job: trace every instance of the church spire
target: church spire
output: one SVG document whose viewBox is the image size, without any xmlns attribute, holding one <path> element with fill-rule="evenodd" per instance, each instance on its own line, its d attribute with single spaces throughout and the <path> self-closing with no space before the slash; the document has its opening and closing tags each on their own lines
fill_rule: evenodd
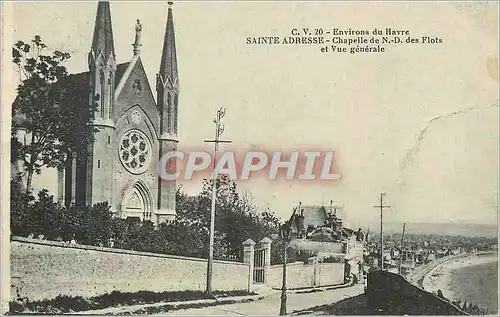
<svg viewBox="0 0 500 317">
<path fill-rule="evenodd" d="M 164 39 L 163 48 L 159 72 L 157 75 L 157 100 L 158 108 L 161 112 L 161 131 L 162 135 L 166 135 L 170 138 L 177 135 L 178 115 L 179 87 L 177 63 L 172 8 L 172 2 L 169 2 L 165 35 Z"/>
<path fill-rule="evenodd" d="M 172 2 L 168 1 L 169 6 L 163 48 L 161 62 L 159 73 L 165 84 L 169 78 L 173 86 L 178 80 L 177 59 L 176 54 L 175 40 L 173 20 L 172 7 Z"/>
<path fill-rule="evenodd" d="M 110 124 L 113 117 L 114 91 L 115 74 L 116 70 L 115 56 L 113 36 L 111 21 L 110 6 L 109 2 L 101 0 L 98 4 L 95 24 L 92 45 L 89 55 L 88 63 L 90 72 L 90 85 L 92 89 L 90 99 L 91 104 L 94 106 L 94 119 L 105 121 Z"/>
<path fill-rule="evenodd" d="M 99 1 L 97 11 L 95 24 L 92 45 L 92 52 L 96 60 L 101 51 L 104 56 L 104 60 L 107 61 L 112 53 L 114 59 L 115 52 L 114 51 L 114 45 L 110 9 L 110 5 L 108 1 Z"/>
<path fill-rule="evenodd" d="M 177 146 L 178 140 L 177 136 L 178 126 L 178 118 L 179 88 L 176 51 L 175 46 L 172 6 L 172 2 L 169 2 L 167 21 L 159 72 L 157 75 L 157 83 L 156 87 L 157 93 L 157 105 L 160 116 L 160 135 L 158 136 L 159 144 L 159 160 L 167 153 L 177 151 Z M 158 187 L 158 223 L 175 217 L 176 211 L 176 179 L 168 181 L 163 181 Z M 169 170 L 174 171 L 178 171 L 174 160 L 169 166 Z"/>
</svg>

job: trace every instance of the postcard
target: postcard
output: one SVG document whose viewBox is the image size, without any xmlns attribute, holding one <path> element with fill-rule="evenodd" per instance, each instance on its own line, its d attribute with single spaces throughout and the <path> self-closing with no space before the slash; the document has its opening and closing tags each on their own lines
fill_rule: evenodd
<svg viewBox="0 0 500 317">
<path fill-rule="evenodd" d="M 2 4 L 2 314 L 178 315 L 498 315 L 499 75 L 499 2 L 211 1 L 80 1 L 35 2 L 13 1 Z"/>
</svg>

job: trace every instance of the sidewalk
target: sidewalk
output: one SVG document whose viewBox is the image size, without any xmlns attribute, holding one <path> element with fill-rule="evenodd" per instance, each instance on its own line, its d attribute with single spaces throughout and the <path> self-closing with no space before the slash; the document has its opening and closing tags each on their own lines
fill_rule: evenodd
<svg viewBox="0 0 500 317">
<path fill-rule="evenodd" d="M 186 309 L 171 311 L 158 312 L 156 316 L 233 316 L 237 315 L 242 316 L 278 316 L 281 304 L 280 291 L 257 301 L 216 306 Z M 344 287 L 324 291 L 312 290 L 308 292 L 304 290 L 300 293 L 296 292 L 287 292 L 287 298 L 286 305 L 288 315 L 292 315 L 296 312 L 304 312 L 311 309 L 311 307 L 317 307 L 332 304 L 347 298 L 357 296 L 363 293 L 363 285 L 354 285 L 356 286 Z"/>
<path fill-rule="evenodd" d="M 270 296 L 280 294 L 282 290 L 273 289 L 262 286 L 255 289 L 256 295 L 227 297 L 212 299 L 204 299 L 187 301 L 169 302 L 162 302 L 150 304 L 144 304 L 129 306 L 113 307 L 97 310 L 84 311 L 71 313 L 77 315 L 120 315 L 151 314 L 163 312 L 194 308 L 199 308 L 223 305 L 252 302 L 264 299 Z M 294 290 L 287 290 L 288 293 L 302 294 L 307 293 L 321 292 L 334 289 L 347 287 L 350 285 L 344 284 L 339 285 L 318 287 L 296 289 Z"/>
<path fill-rule="evenodd" d="M 96 310 L 83 311 L 71 313 L 77 315 L 119 315 L 142 314 L 149 314 L 162 311 L 167 311 L 184 309 L 205 307 L 223 305 L 237 303 L 244 303 L 259 300 L 271 295 L 280 292 L 273 290 L 267 290 L 256 295 L 225 297 L 213 299 L 203 299 L 186 301 L 168 302 L 162 302 L 150 304 L 143 304 L 130 306 L 112 307 Z"/>
</svg>

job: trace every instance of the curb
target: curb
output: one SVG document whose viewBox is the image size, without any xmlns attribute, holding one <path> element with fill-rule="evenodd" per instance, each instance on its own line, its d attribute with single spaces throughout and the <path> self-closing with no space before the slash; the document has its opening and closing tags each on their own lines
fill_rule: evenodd
<svg viewBox="0 0 500 317">
<path fill-rule="evenodd" d="M 338 284 L 334 285 L 328 285 L 313 287 L 305 287 L 299 288 L 287 289 L 287 292 L 299 294 L 306 293 L 321 292 L 336 289 L 349 287 L 354 285 L 348 284 Z M 277 291 L 281 291 L 281 288 L 273 288 L 273 290 Z"/>
</svg>

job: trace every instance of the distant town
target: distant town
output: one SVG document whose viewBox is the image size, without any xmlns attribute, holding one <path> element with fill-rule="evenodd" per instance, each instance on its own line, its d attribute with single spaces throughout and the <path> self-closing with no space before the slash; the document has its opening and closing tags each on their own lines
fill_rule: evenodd
<svg viewBox="0 0 500 317">
<path fill-rule="evenodd" d="M 411 272 L 421 265 L 449 255 L 457 255 L 461 253 L 474 253 L 480 251 L 497 251 L 498 245 L 498 241 L 496 237 L 469 237 L 465 236 L 433 235 L 421 235 L 409 233 L 405 235 L 402 252 L 401 249 L 401 234 L 389 234 L 384 236 L 384 248 L 383 253 L 384 263 L 384 267 L 391 271 L 397 272 L 401 260 L 402 262 L 403 274 L 407 274 Z M 366 263 L 370 265 L 378 265 L 380 257 L 380 234 L 374 234 L 367 244 L 364 253 Z"/>
</svg>

